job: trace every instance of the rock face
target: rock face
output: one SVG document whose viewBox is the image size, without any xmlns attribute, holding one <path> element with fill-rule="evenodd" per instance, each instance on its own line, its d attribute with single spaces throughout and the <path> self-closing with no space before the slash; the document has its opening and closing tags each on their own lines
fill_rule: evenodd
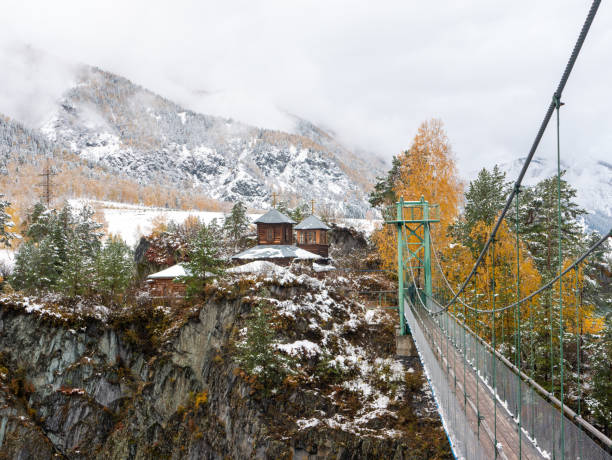
<svg viewBox="0 0 612 460">
<path fill-rule="evenodd" d="M 300 383 L 284 384 L 279 392 L 266 395 L 238 369 L 232 357 L 234 341 L 252 307 L 249 297 L 225 292 L 225 296 L 215 294 L 201 307 L 137 307 L 131 316 L 99 319 L 86 315 L 72 316 L 5 299 L 0 302 L 0 458 L 40 459 L 61 458 L 139 459 L 162 458 L 214 459 L 221 458 L 449 458 L 450 451 L 432 402 L 419 381 L 410 393 L 408 388 L 394 391 L 401 396 L 385 409 L 376 408 L 362 417 L 368 421 L 361 425 L 350 419 L 349 402 L 358 408 L 367 404 L 337 382 L 328 395 L 306 375 Z M 278 302 L 289 302 L 314 288 L 300 285 L 294 276 L 290 285 L 271 287 Z M 294 334 L 313 337 L 311 328 L 298 317 L 291 325 Z M 365 337 L 365 331 L 343 331 L 344 337 Z M 302 355 L 305 370 L 309 367 L 307 355 Z M 344 318 L 346 323 L 355 323 L 355 317 Z M 344 343 L 345 338 L 337 338 L 333 343 Z M 326 418 L 344 422 L 325 423 Z M 387 329 L 380 320 L 372 322 Z M 319 296 L 327 291 L 319 286 Z M 342 400 L 337 394 L 350 395 Z"/>
</svg>

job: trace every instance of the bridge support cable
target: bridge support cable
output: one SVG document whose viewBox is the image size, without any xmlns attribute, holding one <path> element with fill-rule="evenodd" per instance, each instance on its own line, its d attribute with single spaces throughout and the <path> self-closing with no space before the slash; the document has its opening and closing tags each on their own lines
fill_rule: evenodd
<svg viewBox="0 0 612 460">
<path fill-rule="evenodd" d="M 520 300 L 520 247 L 519 234 L 520 230 L 519 205 L 520 189 L 518 189 L 515 198 L 515 215 L 516 271 L 516 301 Z M 515 310 L 515 365 L 517 369 L 521 369 L 521 316 L 520 307 L 517 303 Z M 522 436 L 519 435 L 522 433 L 522 387 L 520 379 L 520 374 L 517 373 L 517 396 L 518 406 L 516 408 L 518 415 L 519 451 L 519 459 L 522 458 Z"/>
<path fill-rule="evenodd" d="M 503 307 L 496 308 L 495 311 L 499 312 L 513 308 L 530 300 L 553 286 L 558 280 L 577 267 L 592 253 L 605 243 L 608 238 L 612 238 L 612 229 L 611 229 L 603 236 L 571 264 L 562 271 L 562 272 L 546 283 L 520 300 L 512 303 Z M 480 309 L 467 305 L 467 308 L 474 312 L 483 314 L 488 313 L 492 313 L 493 310 L 489 309 Z M 441 314 L 449 309 L 451 305 L 447 305 L 432 313 L 433 315 L 437 315 Z"/>
<path fill-rule="evenodd" d="M 561 198 L 561 183 L 560 138 L 560 108 L 563 104 L 560 99 L 560 95 L 554 94 L 553 101 L 555 105 L 556 119 L 557 162 L 557 206 L 558 228 L 558 274 L 561 274 L 563 269 L 562 246 L 562 221 Z M 561 276 L 559 279 L 558 293 L 559 297 L 558 301 L 559 309 L 559 350 L 560 372 L 560 399 L 563 404 L 564 400 L 564 355 L 563 350 L 564 338 L 563 315 L 563 280 Z M 564 419 L 561 417 L 561 432 L 563 437 L 564 430 L 563 427 Z M 562 449 L 562 460 L 564 460 L 564 452 Z"/>
<path fill-rule="evenodd" d="M 582 397 L 580 371 L 581 362 L 580 349 L 581 333 L 580 312 L 579 305 L 580 307 L 579 272 L 578 268 L 574 268 L 575 280 L 575 330 L 576 342 L 577 364 L 577 386 L 578 390 L 577 405 L 577 412 L 578 416 L 581 416 L 581 400 Z"/>
<path fill-rule="evenodd" d="M 499 216 L 483 248 L 472 269 L 457 292 L 445 307 L 445 311 L 455 302 L 457 298 L 464 290 L 482 262 L 492 242 L 495 238 L 503 220 L 508 212 L 513 201 L 517 190 L 520 186 L 535 153 L 553 114 L 555 107 L 555 102 L 551 101 L 548 107 L 527 157 L 517 179 Z M 560 100 L 567 82 L 577 59 L 600 4 L 602 0 L 594 0 L 582 28 L 563 73 L 560 81 L 554 93 L 555 97 Z"/>
<path fill-rule="evenodd" d="M 491 249 L 491 257 L 492 277 L 491 281 L 492 303 L 492 345 L 494 352 L 496 349 L 496 314 L 495 309 L 496 293 L 495 270 L 496 265 L 495 254 L 495 241 L 493 239 Z M 498 387 L 496 383 L 497 371 L 497 360 L 493 360 L 493 373 L 492 386 L 494 394 L 493 403 L 494 401 L 494 423 L 495 453 L 495 460 L 498 456 L 497 444 L 497 389 Z M 449 319 L 451 315 L 444 315 Z"/>
</svg>

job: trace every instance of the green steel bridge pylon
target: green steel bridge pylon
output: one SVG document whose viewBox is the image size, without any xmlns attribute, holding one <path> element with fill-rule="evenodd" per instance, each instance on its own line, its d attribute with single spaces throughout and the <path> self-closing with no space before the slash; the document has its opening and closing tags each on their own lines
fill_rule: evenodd
<svg viewBox="0 0 612 460">
<path fill-rule="evenodd" d="M 397 246 L 398 304 L 400 327 L 399 335 L 405 335 L 410 333 L 404 316 L 405 270 L 407 266 L 414 268 L 422 268 L 424 273 L 424 288 L 426 300 L 432 297 L 431 251 L 430 228 L 431 223 L 440 221 L 439 204 L 429 204 L 422 195 L 420 201 L 404 201 L 403 196 L 396 204 L 396 220 L 385 220 L 386 224 L 395 225 L 397 230 Z M 420 263 L 416 267 L 412 265 L 412 259 L 416 259 Z"/>
</svg>

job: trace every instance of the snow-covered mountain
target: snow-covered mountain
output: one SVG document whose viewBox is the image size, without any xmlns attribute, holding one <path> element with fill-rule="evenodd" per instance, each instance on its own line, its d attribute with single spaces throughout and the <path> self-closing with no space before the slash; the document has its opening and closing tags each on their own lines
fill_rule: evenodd
<svg viewBox="0 0 612 460">
<path fill-rule="evenodd" d="M 612 164 L 607 162 L 582 156 L 581 158 L 562 162 L 562 168 L 566 170 L 565 178 L 577 191 L 576 201 L 583 208 L 589 212 L 585 217 L 585 223 L 589 229 L 596 230 L 602 234 L 607 233 L 612 227 Z M 532 185 L 544 179 L 556 175 L 557 169 L 556 162 L 540 158 L 534 158 L 523 180 L 523 185 Z M 510 163 L 500 165 L 501 169 L 507 173 L 507 179 L 513 181 L 517 178 L 526 158 L 520 158 Z"/>
<path fill-rule="evenodd" d="M 229 119 L 192 112 L 121 77 L 90 67 L 83 67 L 76 79 L 77 83 L 63 95 L 52 114 L 40 129 L 49 141 L 59 145 L 94 163 L 101 164 L 134 177 L 141 183 L 156 182 L 188 188 L 196 187 L 212 198 L 231 202 L 241 200 L 251 207 L 269 207 L 273 191 L 288 200 L 315 200 L 319 203 L 333 204 L 334 208 L 350 217 L 363 217 L 369 206 L 367 202 L 367 191 L 375 176 L 384 169 L 384 162 L 370 155 L 364 160 L 336 141 L 332 135 L 306 121 L 295 117 L 295 134 L 258 128 Z"/>
</svg>

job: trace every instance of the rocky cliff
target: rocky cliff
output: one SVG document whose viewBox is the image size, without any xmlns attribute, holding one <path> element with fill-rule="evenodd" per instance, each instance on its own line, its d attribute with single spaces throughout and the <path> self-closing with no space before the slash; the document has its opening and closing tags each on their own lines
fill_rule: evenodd
<svg viewBox="0 0 612 460">
<path fill-rule="evenodd" d="M 450 458 L 450 451 L 426 383 L 415 362 L 409 367 L 394 359 L 393 319 L 387 313 L 367 309 L 348 295 L 357 281 L 341 277 L 315 278 L 288 272 L 279 277 L 247 275 L 225 279 L 210 287 L 203 300 L 161 305 L 141 295 L 133 305 L 109 308 L 93 303 L 5 295 L 0 302 L 0 458 L 105 458 L 138 459 L 161 458 L 398 458 Z M 257 376 L 244 372 L 235 361 L 236 346 L 243 338 L 254 304 L 264 301 L 270 308 L 278 353 L 291 357 L 293 368 L 278 389 L 263 389 Z"/>
</svg>

